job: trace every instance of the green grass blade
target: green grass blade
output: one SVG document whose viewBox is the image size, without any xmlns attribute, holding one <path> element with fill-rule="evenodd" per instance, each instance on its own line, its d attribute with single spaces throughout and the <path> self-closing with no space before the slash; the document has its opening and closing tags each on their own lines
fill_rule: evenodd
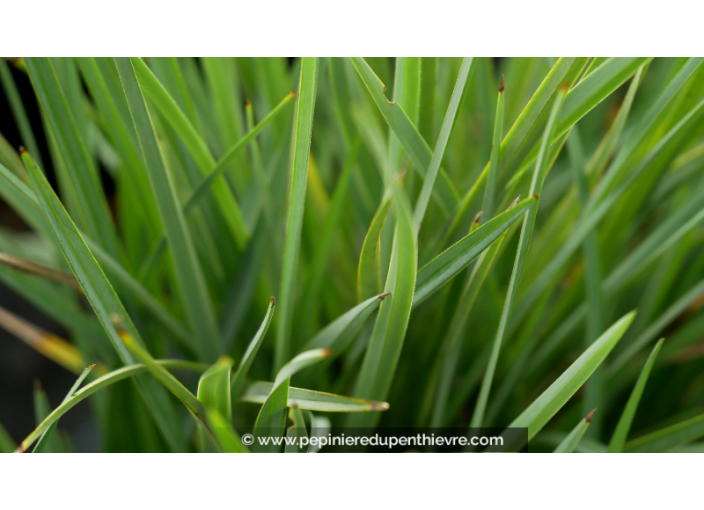
<svg viewBox="0 0 704 510">
<path fill-rule="evenodd" d="M 202 403 L 208 411 L 217 413 L 228 420 L 232 420 L 231 397 L 231 388 L 230 377 L 233 360 L 227 356 L 223 356 L 202 375 L 198 385 L 197 397 Z"/>
<path fill-rule="evenodd" d="M 594 203 L 604 182 L 592 196 L 582 219 L 572 231 L 567 240 L 560 245 L 560 249 L 550 260 L 549 264 L 545 266 L 540 275 L 531 286 L 517 307 L 516 320 L 521 318 L 550 283 L 555 275 L 584 240 L 586 236 L 598 223 L 614 205 L 618 200 L 652 163 L 658 159 L 663 153 L 667 154 L 680 140 L 681 135 L 693 127 L 701 118 L 704 113 L 704 101 L 701 101 L 691 110 L 674 126 L 668 131 L 616 188 L 597 204 Z M 620 152 L 612 167 L 620 156 Z"/>
<path fill-rule="evenodd" d="M 352 174 L 356 167 L 361 140 L 356 139 L 348 154 L 327 210 L 325 220 L 311 260 L 311 273 L 308 279 L 306 297 L 304 301 L 303 313 L 307 316 L 313 315 L 312 308 L 318 301 L 318 295 L 328 268 L 328 260 L 332 252 L 336 234 L 340 232 L 340 224 L 344 216 L 344 207 L 348 203 L 349 189 Z"/>
<path fill-rule="evenodd" d="M 484 251 L 537 202 L 533 196 L 528 199 L 521 202 L 475 230 L 453 245 L 428 263 L 419 270 L 413 304 L 418 305 L 463 269 Z"/>
<path fill-rule="evenodd" d="M 306 346 L 306 350 L 311 349 L 317 349 L 321 348 L 330 350 L 330 357 L 333 358 L 342 353 L 359 331 L 366 320 L 389 294 L 385 293 L 368 299 L 346 312 L 315 335 Z"/>
<path fill-rule="evenodd" d="M 58 419 L 44 432 L 35 446 L 32 453 L 41 453 L 45 451 L 53 432 L 58 424 Z M 95 366 L 94 364 L 84 369 L 84 370 L 71 388 L 62 402 L 64 404 L 73 397 L 82 383 L 90 373 Z"/>
<path fill-rule="evenodd" d="M 311 437 L 318 437 L 316 438 L 326 437 L 330 430 L 331 425 L 330 421 L 327 417 L 315 415 L 309 412 L 311 427 Z M 308 453 L 316 453 L 322 448 L 319 441 L 315 444 L 311 444 L 308 449 Z"/>
<path fill-rule="evenodd" d="M 304 58 L 302 63 L 298 98 L 294 120 L 290 177 L 290 188 L 283 267 L 280 292 L 281 320 L 277 331 L 274 366 L 276 371 L 282 367 L 290 351 L 290 337 L 295 299 L 295 278 L 298 271 L 298 262 L 305 201 L 305 197 L 315 101 L 316 97 L 319 65 L 317 58 Z"/>
<path fill-rule="evenodd" d="M 205 142 L 175 101 L 141 58 L 130 58 L 131 62 L 140 87 L 143 91 L 154 103 L 182 139 L 204 175 L 208 175 L 215 168 L 216 164 Z M 240 247 L 245 245 L 249 236 L 239 205 L 227 188 L 227 184 L 223 179 L 211 185 L 215 198 L 231 232 Z"/>
<path fill-rule="evenodd" d="M 35 421 L 38 425 L 40 423 L 50 414 L 51 410 L 50 404 L 46 393 L 43 388 L 39 380 L 35 380 L 33 394 L 33 398 Z M 59 438 L 50 434 L 42 445 L 40 450 L 35 453 L 40 453 L 45 451 L 48 453 L 63 453 L 63 447 Z"/>
<path fill-rule="evenodd" d="M 275 308 L 275 300 L 272 298 L 266 314 L 261 325 L 248 346 L 238 367 L 232 379 L 231 390 L 232 395 L 237 398 L 241 392 L 244 382 L 248 372 L 268 330 L 272 320 Z"/>
<path fill-rule="evenodd" d="M 526 427 L 528 431 L 528 440 L 532 439 L 583 384 L 597 367 L 601 364 L 621 338 L 635 317 L 635 312 L 630 312 L 615 323 L 605 332 L 548 388 L 522 413 L 508 427 Z"/>
<path fill-rule="evenodd" d="M 524 217 L 513 269 L 496 336 L 493 344 L 492 350 L 470 425 L 472 427 L 482 427 L 483 420 L 504 335 L 524 266 L 534 227 L 537 214 L 537 204 L 533 204 Z M 533 196 L 541 194 L 544 181 L 549 170 L 546 159 L 548 145 L 552 137 L 555 121 L 559 114 L 564 98 L 564 89 L 559 93 L 553 106 L 531 182 L 529 194 Z"/>
<path fill-rule="evenodd" d="M 392 199 L 396 213 L 396 222 L 390 266 L 384 290 L 390 294 L 381 304 L 380 309 L 355 387 L 355 396 L 380 400 L 386 400 L 394 375 L 404 341 L 412 305 L 417 271 L 417 232 L 414 227 L 410 202 L 401 184 L 396 181 L 391 189 Z M 350 426 L 372 426 L 379 418 L 378 413 L 348 420 Z"/>
<path fill-rule="evenodd" d="M 204 177 L 195 187 L 183 205 L 183 214 L 187 218 L 194 209 L 207 195 L 210 189 L 219 177 L 223 175 L 233 162 L 235 157 L 248 145 L 255 140 L 257 135 L 284 110 L 284 108 L 296 95 L 292 92 L 283 99 L 280 104 L 229 149 L 227 153 L 220 159 L 214 169 Z M 165 252 L 167 247 L 166 237 L 162 236 L 145 259 L 139 270 L 140 279 L 146 277 L 156 266 Z"/>
<path fill-rule="evenodd" d="M 585 283 L 588 308 L 588 313 L 585 342 L 586 346 L 590 345 L 598 336 L 605 326 L 605 300 L 602 290 L 602 275 L 600 263 L 600 252 L 596 232 L 592 231 L 584 238 L 583 251 L 585 262 Z M 586 209 L 589 199 L 589 186 L 586 171 L 586 166 L 579 128 L 575 126 L 567 141 L 568 149 L 582 212 Z M 586 410 L 602 406 L 602 389 L 603 370 L 598 370 L 586 385 L 586 395 L 583 406 Z M 601 428 L 600 420 L 591 427 L 599 432 Z"/>
<path fill-rule="evenodd" d="M 16 450 L 16 445 L 9 434 L 7 432 L 5 428 L 0 423 L 0 453 L 11 453 Z"/>
<path fill-rule="evenodd" d="M 555 138 L 559 137 L 574 125 L 580 119 L 637 72 L 638 69 L 651 61 L 653 57 L 648 58 L 610 58 L 578 83 L 568 93 L 554 134 Z"/>
<path fill-rule="evenodd" d="M 67 412 L 76 405 L 98 391 L 115 383 L 131 377 L 136 377 L 148 371 L 147 367 L 141 364 L 126 366 L 111 372 L 95 380 L 78 391 L 69 399 L 51 412 L 22 442 L 18 448 L 19 451 L 26 451 L 51 425 L 55 423 Z M 185 370 L 197 372 L 202 372 L 207 370 L 208 366 L 200 363 L 178 360 L 156 360 L 156 363 L 174 370 Z"/>
<path fill-rule="evenodd" d="M 424 177 L 432 159 L 431 149 L 422 137 L 404 110 L 399 104 L 388 101 L 384 95 L 385 87 L 365 60 L 361 58 L 353 58 L 352 63 L 368 89 L 375 103 L 403 147 L 412 159 L 414 166 L 421 177 Z M 437 187 L 433 191 L 433 195 L 447 214 L 452 213 L 456 207 L 458 196 L 454 186 L 444 170 L 440 170 L 440 180 Z"/>
<path fill-rule="evenodd" d="M 154 377 L 178 398 L 194 415 L 204 419 L 205 415 L 205 407 L 190 391 L 163 366 L 157 362 L 146 350 L 138 345 L 130 334 L 124 331 L 119 331 L 124 343 L 137 360 L 141 362 Z"/>
<path fill-rule="evenodd" d="M 646 435 L 640 437 L 629 442 L 625 446 L 625 451 L 629 453 L 650 452 L 664 452 L 697 439 L 704 436 L 704 413 L 695 417 Z"/>
<path fill-rule="evenodd" d="M 414 224 L 417 231 L 423 220 L 448 143 L 457 119 L 457 114 L 461 107 L 465 97 L 468 86 L 477 63 L 477 57 L 464 57 L 462 64 L 450 101 L 430 163 L 427 170 L 414 212 Z"/>
<path fill-rule="evenodd" d="M 500 171 L 500 145 L 503 134 L 504 106 L 505 99 L 504 94 L 504 76 L 502 75 L 498 96 L 494 125 L 493 140 L 490 164 L 488 171 L 487 182 L 482 208 L 483 214 L 486 219 L 492 219 L 494 212 L 494 203 L 496 191 L 496 181 Z"/>
<path fill-rule="evenodd" d="M 641 372 L 612 436 L 608 449 L 608 453 L 618 453 L 622 452 L 632 423 L 647 381 L 658 354 L 665 339 L 660 339 L 653 349 Z"/>
<path fill-rule="evenodd" d="M 365 296 L 381 293 L 380 239 L 381 233 L 383 228 L 391 206 L 391 198 L 388 194 L 382 201 L 373 218 L 365 237 L 360 255 L 357 279 L 357 286 L 358 300 L 360 300 Z"/>
<path fill-rule="evenodd" d="M 14 81 L 10 67 L 6 60 L 2 59 L 0 62 L 0 83 L 5 92 L 8 101 L 23 143 L 31 153 L 35 155 L 40 168 L 44 168 L 34 133 L 32 129 L 24 106 L 21 100 L 20 94 Z"/>
<path fill-rule="evenodd" d="M 181 323 L 168 313 L 158 301 L 133 277 L 114 259 L 94 241 L 78 231 L 95 257 L 102 263 L 106 271 L 111 277 L 120 282 L 124 289 L 130 292 L 147 308 L 153 313 L 155 318 L 188 348 L 193 349 L 192 340 L 188 332 Z M 51 228 L 47 222 L 41 207 L 34 192 L 4 167 L 0 164 L 0 192 L 34 229 L 48 236 L 53 237 Z M 59 306 L 62 300 L 54 300 Z"/>
<path fill-rule="evenodd" d="M 112 321 L 114 316 L 119 317 L 123 322 L 127 331 L 143 346 L 142 340 L 119 299 L 73 223 L 47 181 L 44 175 L 26 151 L 22 158 L 36 192 L 37 197 L 64 255 L 116 351 L 124 364 L 133 364 L 133 358 L 122 341 Z M 144 378 L 138 378 L 138 385 L 162 432 L 173 449 L 180 451 L 184 449 L 183 436 L 169 402 L 165 401 L 166 394 L 154 382 Z"/>
<path fill-rule="evenodd" d="M 520 155 L 532 146 L 531 140 L 535 140 L 541 126 L 539 120 L 542 116 L 547 114 L 546 107 L 561 87 L 573 81 L 589 59 L 571 58 L 559 58 L 521 113 L 516 121 L 511 127 L 501 143 L 500 161 L 503 161 L 503 173 L 511 175 L 521 163 Z M 488 169 L 486 167 L 482 175 L 485 175 Z"/>
<path fill-rule="evenodd" d="M 692 305 L 694 301 L 699 299 L 704 292 L 704 280 L 700 280 L 683 295 L 672 304 L 644 331 L 621 353 L 608 368 L 609 373 L 613 373 L 620 369 L 638 353 L 645 345 L 654 340 L 662 332 L 664 328 L 675 320 Z"/>
<path fill-rule="evenodd" d="M 208 413 L 208 426 L 218 446 L 223 453 L 245 453 L 249 451 L 243 444 L 239 436 L 232 426 L 230 422 L 216 411 Z"/>
<path fill-rule="evenodd" d="M 495 260 L 506 234 L 504 233 L 479 258 L 463 290 L 452 318 L 441 348 L 442 355 L 438 359 L 440 374 L 436 392 L 431 423 L 432 427 L 443 427 L 452 383 L 456 374 L 457 365 L 459 361 L 462 344 L 462 338 L 469 315 L 485 280 Z"/>
<path fill-rule="evenodd" d="M 592 421 L 596 409 L 592 411 L 583 419 L 579 423 L 563 440 L 552 453 L 573 453 Z"/>
<path fill-rule="evenodd" d="M 297 437 L 299 441 L 301 437 L 308 437 L 306 428 L 305 419 L 302 411 L 294 400 L 289 412 L 289 418 L 293 423 L 287 430 L 287 438 Z M 285 449 L 285 453 L 305 453 L 304 447 L 293 444 L 286 444 Z"/>
<path fill-rule="evenodd" d="M 118 255 L 118 245 L 115 227 L 110 215 L 106 199 L 100 182 L 98 173 L 86 149 L 75 120 L 64 95 L 55 72 L 48 58 L 28 58 L 26 62 L 31 80 L 49 124 L 52 134 L 55 139 L 76 196 L 80 223 L 93 238 L 109 253 L 114 256 Z"/>
<path fill-rule="evenodd" d="M 599 203 L 615 181 L 628 167 L 634 155 L 648 138 L 659 128 L 658 122 L 666 112 L 667 107 L 672 104 L 674 99 L 687 82 L 699 68 L 704 60 L 704 58 L 690 58 L 681 69 L 666 86 L 653 104 L 639 122 L 637 126 L 625 142 L 624 146 L 618 153 L 613 161 L 609 166 L 603 179 L 592 197 L 592 207 Z"/>
<path fill-rule="evenodd" d="M 116 63 L 124 87 L 142 151 L 143 158 L 148 169 L 158 207 L 161 214 L 172 255 L 175 263 L 178 287 L 190 327 L 198 339 L 197 346 L 202 360 L 214 360 L 222 348 L 213 310 L 205 284 L 203 274 L 198 262 L 192 240 L 176 195 L 172 178 L 167 173 L 149 114 L 131 63 L 129 59 L 117 59 Z"/>
<path fill-rule="evenodd" d="M 326 349 L 316 349 L 301 353 L 283 366 L 277 374 L 270 393 L 261 408 L 254 427 L 254 436 L 265 436 L 280 437 L 284 430 L 286 415 L 285 410 L 288 405 L 290 377 L 301 370 L 319 362 L 329 356 L 330 351 Z M 274 451 L 278 448 L 274 445 L 259 445 L 255 442 L 258 451 Z"/>
<path fill-rule="evenodd" d="M 295 400 L 300 409 L 321 412 L 337 412 L 346 413 L 380 411 L 386 410 L 390 407 L 387 403 L 326 393 L 312 390 L 289 387 L 287 406 L 291 406 Z M 273 383 L 258 381 L 247 387 L 239 400 L 243 402 L 263 404 L 272 392 Z"/>
</svg>

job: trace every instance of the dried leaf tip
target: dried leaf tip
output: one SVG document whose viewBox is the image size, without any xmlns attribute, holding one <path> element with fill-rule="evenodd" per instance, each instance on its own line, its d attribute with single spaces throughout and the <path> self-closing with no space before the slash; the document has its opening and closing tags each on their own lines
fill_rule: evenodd
<svg viewBox="0 0 704 510">
<path fill-rule="evenodd" d="M 480 224 L 479 223 L 479 221 L 483 213 L 483 211 L 479 211 L 475 216 L 472 223 L 476 225 Z"/>
<path fill-rule="evenodd" d="M 595 413 L 597 409 L 593 409 L 585 418 L 585 421 L 587 424 L 591 423 L 592 420 Z"/>
<path fill-rule="evenodd" d="M 508 210 L 512 209 L 514 207 L 520 202 L 521 196 L 519 195 L 509 206 L 507 209 Z"/>
<path fill-rule="evenodd" d="M 23 146 L 20 146 L 19 149 L 19 153 L 22 155 L 26 153 L 28 154 L 28 153 L 27 149 Z"/>
<path fill-rule="evenodd" d="M 388 296 L 390 295 L 390 292 L 384 292 L 378 296 L 378 300 L 379 299 L 382 301 Z"/>
<path fill-rule="evenodd" d="M 388 410 L 390 406 L 387 402 L 376 402 L 372 401 L 371 404 L 371 410 L 379 411 Z"/>
<path fill-rule="evenodd" d="M 250 100 L 245 100 L 245 104 L 244 102 L 245 108 L 251 108 L 252 106 L 252 104 Z"/>
<path fill-rule="evenodd" d="M 502 73 L 501 80 L 499 89 L 499 93 L 502 94 L 504 91 L 504 76 Z"/>
<path fill-rule="evenodd" d="M 275 307 L 276 303 L 275 298 L 272 296 L 270 299 L 270 307 Z"/>
<path fill-rule="evenodd" d="M 331 350 L 327 348 L 323 349 L 322 350 L 322 356 L 325 357 L 329 357 L 331 354 Z"/>
<path fill-rule="evenodd" d="M 39 379 L 34 379 L 33 383 L 34 387 L 34 391 L 39 392 L 37 391 L 42 391 L 43 388 L 41 383 Z"/>
<path fill-rule="evenodd" d="M 539 194 L 534 194 L 533 197 L 534 198 L 537 200 L 539 200 L 540 196 Z"/>
</svg>

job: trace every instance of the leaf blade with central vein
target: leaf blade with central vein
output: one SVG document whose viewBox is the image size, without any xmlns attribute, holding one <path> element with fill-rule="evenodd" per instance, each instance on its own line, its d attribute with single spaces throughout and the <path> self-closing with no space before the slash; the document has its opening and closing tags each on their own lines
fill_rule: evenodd
<svg viewBox="0 0 704 510">
<path fill-rule="evenodd" d="M 535 203 L 536 199 L 532 197 L 527 200 L 520 202 L 514 207 L 486 223 L 469 234 L 429 262 L 419 270 L 413 304 L 417 306 L 444 284 L 457 274 L 488 247 Z"/>
<path fill-rule="evenodd" d="M 389 102 L 384 95 L 385 87 L 363 58 L 352 58 L 352 63 L 368 89 L 375 103 L 403 147 L 410 156 L 418 174 L 424 177 L 432 159 L 432 154 L 431 150 L 403 109 L 399 104 Z M 445 171 L 441 169 L 439 185 L 433 191 L 433 195 L 447 214 L 453 213 L 457 204 L 458 196 L 453 184 Z"/>
<path fill-rule="evenodd" d="M 197 346 L 201 360 L 214 360 L 220 351 L 221 344 L 214 313 L 206 287 L 201 267 L 199 266 L 195 251 L 171 178 L 166 169 L 144 98 L 138 84 L 132 63 L 129 59 L 115 59 L 126 95 L 139 140 L 143 158 L 149 171 L 152 187 L 164 225 L 176 268 L 177 282 L 184 308 L 191 329 L 198 337 Z"/>
<path fill-rule="evenodd" d="M 131 61 L 140 87 L 153 102 L 185 143 L 201 171 L 206 176 L 216 167 L 216 163 L 209 151 L 207 145 L 198 133 L 176 102 L 141 58 L 132 58 Z M 244 247 L 249 237 L 249 233 L 246 226 L 239 206 L 235 198 L 227 188 L 227 184 L 222 178 L 212 184 L 212 190 L 221 212 L 232 234 L 240 248 Z"/>
<path fill-rule="evenodd" d="M 132 364 L 134 359 L 125 346 L 111 319 L 115 314 L 121 318 L 126 328 L 139 344 L 143 345 L 142 340 L 118 297 L 85 243 L 78 230 L 71 220 L 43 174 L 26 151 L 22 158 L 36 192 L 37 198 L 45 214 L 49 224 L 68 262 L 118 355 L 125 365 Z M 166 393 L 153 379 L 138 377 L 137 382 L 142 394 L 158 425 L 172 449 L 179 451 L 185 451 L 185 439 Z"/>
<path fill-rule="evenodd" d="M 304 58 L 301 67 L 300 83 L 294 119 L 294 135 L 292 146 L 290 188 L 283 267 L 281 279 L 280 297 L 281 319 L 277 332 L 275 350 L 274 369 L 278 370 L 284 363 L 288 356 L 295 296 L 295 280 L 299 255 L 304 208 L 313 120 L 317 88 L 319 63 L 317 58 Z"/>
<path fill-rule="evenodd" d="M 584 383 L 595 369 L 599 366 L 621 338 L 635 317 L 635 310 L 621 318 L 606 331 L 548 388 L 522 413 L 510 424 L 508 428 L 528 428 L 528 440 L 535 436 L 552 417 Z"/>
<path fill-rule="evenodd" d="M 95 168 L 85 146 L 49 58 L 28 58 L 26 61 L 29 74 L 43 110 L 45 114 L 62 158 L 77 200 L 76 204 L 82 225 L 92 237 L 98 241 L 101 246 L 113 256 L 119 255 L 117 236 L 115 226 L 111 219 L 106 199 Z"/>
</svg>

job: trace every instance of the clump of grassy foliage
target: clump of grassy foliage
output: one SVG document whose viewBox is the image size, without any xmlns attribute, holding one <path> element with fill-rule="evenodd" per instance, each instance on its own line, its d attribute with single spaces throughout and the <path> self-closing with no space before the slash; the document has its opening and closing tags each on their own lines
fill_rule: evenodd
<svg viewBox="0 0 704 510">
<path fill-rule="evenodd" d="M 544 58 L 250 59 L 28 58 L 0 62 L 0 80 L 26 151 L 0 138 L 0 195 L 32 229 L 31 235 L 0 230 L 0 279 L 60 324 L 68 338 L 52 336 L 5 310 L 0 310 L 0 325 L 80 378 L 59 407 L 51 410 L 41 389 L 36 392 L 38 424 L 18 448 L 57 452 L 70 448 L 65 437 L 53 432 L 62 415 L 89 395 L 105 451 L 247 451 L 239 436 L 249 430 L 299 435 L 333 426 L 526 426 L 533 451 L 662 451 L 702 449 L 704 430 L 701 333 L 704 260 L 700 255 L 703 232 L 704 78 L 700 58 Z M 43 125 L 31 125 L 13 79 L 26 72 L 41 110 Z M 42 161 L 37 130 L 46 136 L 51 161 Z M 52 167 L 58 187 L 53 189 L 43 171 Z M 5 451 L 17 446 L 0 433 Z M 114 181 L 115 195 L 105 193 L 107 179 Z"/>
</svg>

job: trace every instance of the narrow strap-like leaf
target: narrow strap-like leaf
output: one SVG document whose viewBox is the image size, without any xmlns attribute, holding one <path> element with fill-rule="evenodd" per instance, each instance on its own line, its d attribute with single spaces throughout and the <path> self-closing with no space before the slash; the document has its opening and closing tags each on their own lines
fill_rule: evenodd
<svg viewBox="0 0 704 510">
<path fill-rule="evenodd" d="M 457 119 L 457 114 L 463 103 L 467 89 L 477 62 L 476 57 L 464 57 L 460 70 L 440 132 L 429 166 L 427 170 L 414 212 L 414 228 L 419 229 L 427 208 L 447 145 Z"/>
<path fill-rule="evenodd" d="M 299 89 L 294 120 L 290 180 L 290 188 L 286 229 L 286 239 L 279 301 L 281 310 L 276 339 L 274 365 L 276 371 L 282 367 L 290 351 L 290 335 L 296 296 L 295 288 L 305 201 L 305 196 L 315 102 L 316 98 L 319 62 L 317 58 L 304 58 L 302 63 Z"/>
<path fill-rule="evenodd" d="M 138 344 L 143 345 L 142 340 L 110 283 L 86 245 L 78 230 L 71 220 L 43 174 L 29 154 L 25 152 L 22 156 L 26 168 L 36 192 L 36 196 L 45 214 L 49 224 L 70 266 L 117 353 L 124 364 L 132 364 L 134 359 L 125 346 L 113 323 L 113 317 L 119 317 L 125 328 L 135 339 Z M 159 426 L 170 446 L 177 451 L 183 451 L 185 447 L 183 433 L 173 413 L 170 402 L 166 401 L 167 394 L 151 379 L 139 377 L 137 381 L 143 395 Z"/>
<path fill-rule="evenodd" d="M 608 451 L 610 453 L 620 453 L 623 449 L 625 443 L 639 403 L 649 376 L 664 340 L 660 339 L 656 344 L 642 369 L 634 388 L 625 407 L 610 441 Z"/>
<path fill-rule="evenodd" d="M 596 410 L 596 409 L 589 413 L 586 417 L 581 420 L 578 424 L 563 440 L 552 453 L 572 453 L 575 449 L 591 423 Z"/>
<path fill-rule="evenodd" d="M 190 327 L 198 339 L 197 344 L 201 360 L 214 360 L 220 350 L 220 339 L 213 310 L 203 276 L 202 270 L 198 263 L 193 243 L 177 198 L 173 182 L 166 169 L 144 98 L 137 82 L 131 61 L 127 59 L 116 59 L 117 65 L 140 143 L 143 158 L 148 169 L 156 201 L 160 211 L 175 263 L 177 280 L 179 291 Z"/>
</svg>

